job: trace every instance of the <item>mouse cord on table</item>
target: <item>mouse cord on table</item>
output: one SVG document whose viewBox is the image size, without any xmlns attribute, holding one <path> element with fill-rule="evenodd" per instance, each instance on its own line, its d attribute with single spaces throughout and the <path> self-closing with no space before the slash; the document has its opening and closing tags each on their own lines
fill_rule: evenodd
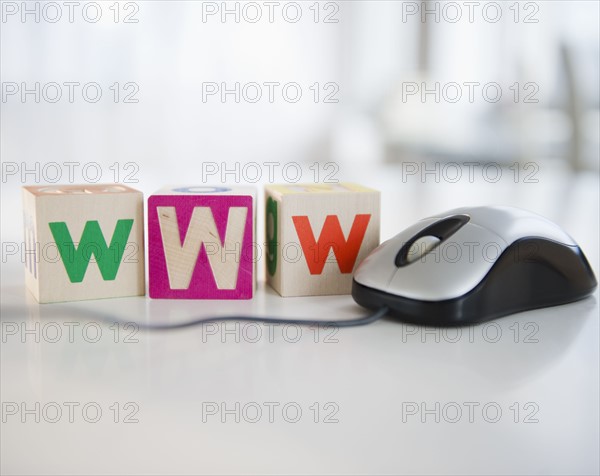
<svg viewBox="0 0 600 476">
<path fill-rule="evenodd" d="M 321 320 L 309 320 L 278 318 L 255 316 L 236 315 L 199 318 L 179 323 L 167 324 L 151 324 L 135 322 L 123 322 L 123 324 L 136 324 L 140 329 L 157 330 L 169 330 L 187 328 L 214 322 L 235 321 L 246 321 L 279 324 L 301 325 L 306 326 L 352 327 L 366 325 L 375 322 L 384 316 L 390 310 L 386 307 L 383 307 L 370 314 L 356 319 L 346 320 L 325 321 Z"/>
</svg>

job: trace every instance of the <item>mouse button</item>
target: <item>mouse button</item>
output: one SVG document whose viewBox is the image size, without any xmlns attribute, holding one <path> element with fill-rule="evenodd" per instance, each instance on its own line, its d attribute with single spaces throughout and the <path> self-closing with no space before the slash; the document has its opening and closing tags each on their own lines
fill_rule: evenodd
<svg viewBox="0 0 600 476">
<path fill-rule="evenodd" d="M 488 263 L 491 267 L 510 244 L 501 236 L 494 231 L 479 225 L 471 221 L 448 240 L 443 243 L 444 247 L 439 251 L 442 259 L 449 264 L 460 262 L 468 263 L 469 267 L 476 269 L 485 266 L 484 263 Z"/>
<path fill-rule="evenodd" d="M 407 228 L 390 240 L 389 241 L 394 243 L 396 247 L 396 252 L 392 259 L 396 266 L 400 266 L 406 264 L 405 262 L 407 255 L 409 249 L 418 238 L 433 234 L 428 232 L 432 225 L 433 225 L 440 220 L 436 218 L 428 218 L 420 221 Z"/>
<path fill-rule="evenodd" d="M 399 250 L 396 256 L 395 261 L 396 266 L 400 267 L 408 265 L 413 262 L 411 250 L 413 253 L 416 251 L 414 246 L 416 242 L 424 238 L 428 245 L 430 246 L 427 252 L 434 248 L 436 245 L 450 237 L 468 223 L 471 218 L 467 215 L 461 214 L 448 216 L 440 220 L 434 219 L 433 222 L 412 236 L 409 240 L 405 242 Z M 424 245 L 420 242 L 418 246 Z M 437 244 L 435 241 L 437 238 Z"/>
<path fill-rule="evenodd" d="M 557 225 L 544 217 L 533 215 L 521 217 L 515 220 L 508 226 L 496 232 L 508 242 L 511 243 L 524 238 L 534 238 L 536 237 L 543 238 L 570 246 L 578 246 L 572 237 Z"/>
<path fill-rule="evenodd" d="M 495 231 L 472 221 L 471 221 L 454 235 L 450 241 L 457 244 L 464 249 L 469 248 L 469 246 L 473 246 L 479 249 L 486 248 L 492 246 L 504 249 L 510 244 L 502 236 Z"/>
<path fill-rule="evenodd" d="M 515 220 L 520 219 L 523 215 L 530 216 L 530 213 L 517 208 L 500 206 L 483 206 L 481 207 L 475 207 L 469 210 L 468 212 L 471 217 L 471 223 L 492 231 L 503 238 L 503 231 L 510 227 Z"/>
<path fill-rule="evenodd" d="M 415 235 L 432 223 L 437 219 L 428 218 L 415 223 L 393 237 L 381 244 L 366 257 L 357 267 L 354 272 L 353 278 L 358 283 L 366 286 L 383 290 L 386 289 L 388 284 L 397 268 L 393 263 L 399 249 Z"/>
<path fill-rule="evenodd" d="M 432 235 L 428 235 L 419 238 L 415 240 L 409 248 L 407 254 L 406 262 L 409 264 L 417 260 L 421 259 L 424 255 L 428 253 L 436 247 L 442 241 L 437 237 Z"/>
<path fill-rule="evenodd" d="M 359 264 L 354 272 L 353 279 L 360 284 L 377 289 L 385 289 L 396 269 L 393 265 L 393 260 L 396 253 L 397 247 L 394 242 L 394 238 L 383 243 L 373 251 Z"/>
<path fill-rule="evenodd" d="M 399 268 L 393 276 L 386 289 L 388 293 L 410 299 L 425 301 L 437 301 L 451 299 L 466 294 L 474 287 L 470 279 L 465 279 L 468 273 L 460 263 L 454 263 L 450 265 L 445 265 L 436 252 L 432 252 L 412 264 L 414 265 Z M 442 246 L 437 246 L 436 251 L 440 250 Z"/>
<path fill-rule="evenodd" d="M 470 213 L 472 217 L 471 221 L 497 234 L 509 244 L 517 240 L 528 237 L 535 237 L 546 238 L 571 246 L 576 246 L 575 241 L 563 230 L 556 224 L 544 217 L 535 213 L 515 207 L 497 206 L 491 207 L 478 207 L 473 209 Z"/>
<path fill-rule="evenodd" d="M 497 259 L 507 247 L 506 242 L 492 232 L 476 225 L 469 223 L 448 240 L 442 242 L 432 250 L 408 266 L 398 268 L 387 288 L 387 292 L 407 298 L 428 301 L 438 301 L 460 297 L 474 289 L 485 277 Z"/>
</svg>

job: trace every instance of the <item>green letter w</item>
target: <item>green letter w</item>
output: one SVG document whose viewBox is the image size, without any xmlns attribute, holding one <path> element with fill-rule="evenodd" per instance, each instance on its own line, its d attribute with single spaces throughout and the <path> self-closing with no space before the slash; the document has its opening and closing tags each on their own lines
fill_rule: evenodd
<svg viewBox="0 0 600 476">
<path fill-rule="evenodd" d="M 115 279 L 133 223 L 133 219 L 122 219 L 117 222 L 109 248 L 107 245 L 99 225 L 98 221 L 87 221 L 79 244 L 76 248 L 65 222 L 56 222 L 48 223 L 71 283 L 78 283 L 83 281 L 91 256 L 94 255 L 104 281 Z"/>
</svg>

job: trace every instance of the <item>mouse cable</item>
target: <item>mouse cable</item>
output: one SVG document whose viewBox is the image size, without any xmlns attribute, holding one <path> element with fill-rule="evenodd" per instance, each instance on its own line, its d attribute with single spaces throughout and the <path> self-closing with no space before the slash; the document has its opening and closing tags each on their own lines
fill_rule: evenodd
<svg viewBox="0 0 600 476">
<path fill-rule="evenodd" d="M 355 319 L 327 321 L 328 320 L 311 320 L 295 319 L 241 315 L 232 315 L 205 317 L 177 323 L 160 324 L 156 324 L 122 319 L 102 312 L 86 310 L 80 310 L 80 314 L 87 314 L 87 317 L 96 319 L 114 324 L 129 326 L 133 325 L 140 329 L 149 330 L 171 330 L 187 328 L 210 323 L 233 321 L 257 322 L 290 325 L 330 327 L 352 327 L 366 325 L 374 322 L 386 315 L 389 310 L 387 307 L 381 307 L 370 314 Z M 16 309 L 6 308 L 2 311 L 5 311 L 9 314 L 28 316 L 22 309 Z"/>
<path fill-rule="evenodd" d="M 122 322 L 122 324 L 132 324 L 137 325 L 140 329 L 157 330 L 171 330 L 192 327 L 209 323 L 231 321 L 246 321 L 267 323 L 297 325 L 310 326 L 349 327 L 366 325 L 375 322 L 384 316 L 388 311 L 388 307 L 382 307 L 371 314 L 355 319 L 347 320 L 327 321 L 277 318 L 254 316 L 235 315 L 216 317 L 210 317 L 195 319 L 179 323 L 169 324 L 150 324 L 135 322 Z"/>
</svg>

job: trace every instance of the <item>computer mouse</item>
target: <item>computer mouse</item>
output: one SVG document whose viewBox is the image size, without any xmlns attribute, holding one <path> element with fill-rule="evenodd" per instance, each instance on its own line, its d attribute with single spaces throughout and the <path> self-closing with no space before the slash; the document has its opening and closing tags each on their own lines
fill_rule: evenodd
<svg viewBox="0 0 600 476">
<path fill-rule="evenodd" d="M 388 308 L 391 315 L 405 322 L 439 326 L 475 324 L 517 312 L 572 302 L 588 296 L 597 287 L 597 280 L 583 252 L 574 240 L 556 224 L 541 216 L 522 209 L 500 206 L 486 206 L 456 209 L 421 220 L 378 247 L 360 263 L 353 276 L 352 296 L 357 303 L 369 309 Z"/>
</svg>

